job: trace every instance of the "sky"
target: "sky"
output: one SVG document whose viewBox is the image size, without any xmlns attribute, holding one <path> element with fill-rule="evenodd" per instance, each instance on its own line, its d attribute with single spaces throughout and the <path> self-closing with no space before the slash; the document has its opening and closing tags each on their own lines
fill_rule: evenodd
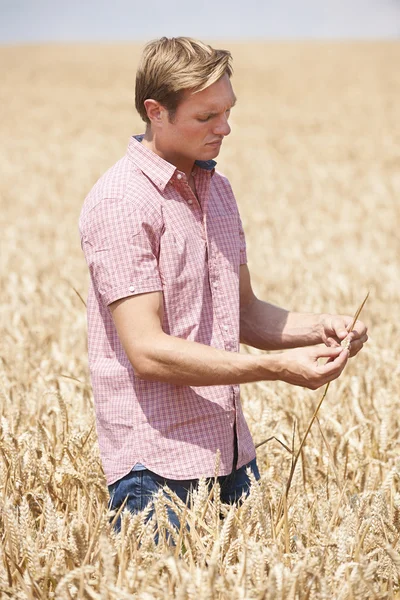
<svg viewBox="0 0 400 600">
<path fill-rule="evenodd" d="M 185 35 L 207 39 L 400 39 L 400 0 L 212 0 L 202 0 L 195 2 L 187 0 L 0 0 L 0 44 L 42 42 L 86 42 L 143 41 L 164 35 L 169 36 Z"/>
</svg>

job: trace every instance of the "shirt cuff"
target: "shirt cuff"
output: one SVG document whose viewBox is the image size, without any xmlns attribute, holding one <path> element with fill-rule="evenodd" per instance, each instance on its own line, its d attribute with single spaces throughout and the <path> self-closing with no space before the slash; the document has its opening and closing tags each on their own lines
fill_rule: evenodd
<svg viewBox="0 0 400 600">
<path fill-rule="evenodd" d="M 146 279 L 145 281 L 128 283 L 122 287 L 115 288 L 107 292 L 102 294 L 102 299 L 106 306 L 119 299 L 137 295 L 138 294 L 153 292 L 158 291 L 164 291 L 160 280 L 156 278 L 154 279 Z"/>
</svg>

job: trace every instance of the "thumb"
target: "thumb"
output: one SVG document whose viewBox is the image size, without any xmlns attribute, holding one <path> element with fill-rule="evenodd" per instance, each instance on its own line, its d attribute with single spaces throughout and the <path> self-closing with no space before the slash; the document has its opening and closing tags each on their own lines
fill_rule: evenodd
<svg viewBox="0 0 400 600">
<path fill-rule="evenodd" d="M 345 329 L 343 328 L 344 329 L 340 329 L 336 332 L 338 337 L 338 338 L 342 340 L 346 338 L 349 333 L 350 332 Z"/>
<path fill-rule="evenodd" d="M 340 346 L 336 346 L 334 347 L 320 347 L 322 348 L 318 350 L 318 357 L 321 358 L 323 357 L 334 358 L 340 354 L 344 349 L 344 348 Z"/>
</svg>

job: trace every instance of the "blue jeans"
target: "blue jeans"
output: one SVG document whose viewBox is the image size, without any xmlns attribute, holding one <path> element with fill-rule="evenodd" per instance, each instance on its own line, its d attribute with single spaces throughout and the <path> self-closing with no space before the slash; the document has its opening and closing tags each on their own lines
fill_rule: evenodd
<svg viewBox="0 0 400 600">
<path fill-rule="evenodd" d="M 196 489 L 199 479 L 183 480 L 176 480 L 164 478 L 147 469 L 138 471 L 132 471 L 122 478 L 108 487 L 110 495 L 110 509 L 117 511 L 126 499 L 125 507 L 134 514 L 142 511 L 151 501 L 154 494 L 161 488 L 166 485 L 182 499 L 187 504 L 190 491 Z M 251 470 L 257 480 L 261 479 L 255 458 L 251 462 L 236 470 L 234 474 L 217 477 L 221 490 L 221 502 L 228 504 L 234 504 L 240 499 L 242 495 L 249 496 L 250 481 L 246 471 L 247 467 Z M 175 513 L 168 507 L 168 516 L 172 525 L 179 529 L 180 525 L 179 520 Z M 120 529 L 120 518 L 113 524 L 118 532 Z M 208 483 L 212 486 L 214 480 L 210 479 Z M 153 511 L 151 511 L 148 518 L 152 517 Z"/>
</svg>

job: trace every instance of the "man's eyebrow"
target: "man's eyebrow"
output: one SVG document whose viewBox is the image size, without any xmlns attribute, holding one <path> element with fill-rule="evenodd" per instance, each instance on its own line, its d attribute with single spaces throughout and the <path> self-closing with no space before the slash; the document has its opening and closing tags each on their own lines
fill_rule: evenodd
<svg viewBox="0 0 400 600">
<path fill-rule="evenodd" d="M 212 116 L 217 114 L 219 113 L 214 110 L 202 110 L 197 114 L 206 115 L 210 115 Z M 228 110 L 236 105 L 237 101 L 237 100 L 236 96 L 235 96 L 230 106 L 231 107 L 226 110 Z"/>
</svg>

